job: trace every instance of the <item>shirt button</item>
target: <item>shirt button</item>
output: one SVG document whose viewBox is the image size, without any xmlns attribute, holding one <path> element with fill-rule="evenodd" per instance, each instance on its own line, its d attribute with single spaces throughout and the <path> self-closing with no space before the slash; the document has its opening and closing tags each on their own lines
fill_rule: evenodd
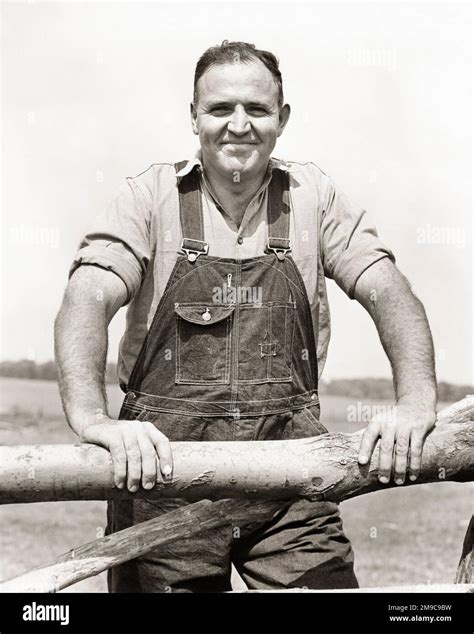
<svg viewBox="0 0 474 634">
<path fill-rule="evenodd" d="M 237 241 L 240 246 L 243 242 L 243 239 L 240 235 L 237 240 Z"/>
</svg>

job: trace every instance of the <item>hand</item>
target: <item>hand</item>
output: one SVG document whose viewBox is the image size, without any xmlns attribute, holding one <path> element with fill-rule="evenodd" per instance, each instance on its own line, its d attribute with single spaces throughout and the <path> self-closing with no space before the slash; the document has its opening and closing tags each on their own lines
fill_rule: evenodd
<svg viewBox="0 0 474 634">
<path fill-rule="evenodd" d="M 431 407 L 425 408 L 416 405 L 399 402 L 393 409 L 391 416 L 379 415 L 371 419 L 363 434 L 360 446 L 358 461 L 363 465 L 369 463 L 377 442 L 380 436 L 380 449 L 378 473 L 380 482 L 385 484 L 390 481 L 392 469 L 394 473 L 395 482 L 400 485 L 404 483 L 408 466 L 411 481 L 415 481 L 420 472 L 423 446 L 426 436 L 435 425 L 436 413 Z"/>
<path fill-rule="evenodd" d="M 128 489 L 132 492 L 137 492 L 140 482 L 144 488 L 150 490 L 155 486 L 159 467 L 165 480 L 171 480 L 173 465 L 171 447 L 168 438 L 157 429 L 152 423 L 144 421 L 137 421 L 115 420 L 102 415 L 100 422 L 90 424 L 84 428 L 81 434 L 81 441 L 99 445 L 109 450 L 113 461 L 115 485 L 119 488 L 123 488 L 126 480 Z"/>
</svg>

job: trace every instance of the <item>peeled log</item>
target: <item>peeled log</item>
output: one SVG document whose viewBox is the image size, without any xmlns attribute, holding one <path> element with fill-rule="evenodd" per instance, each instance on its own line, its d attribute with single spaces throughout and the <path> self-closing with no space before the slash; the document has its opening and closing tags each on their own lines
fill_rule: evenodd
<svg viewBox="0 0 474 634">
<path fill-rule="evenodd" d="M 458 402 L 454 403 L 440 411 L 437 415 L 437 419 L 436 423 L 437 425 L 449 423 L 472 422 L 474 418 L 474 395 L 467 395 L 465 398 Z"/>
<path fill-rule="evenodd" d="M 152 491 L 141 489 L 134 494 L 114 487 L 112 461 L 108 451 L 94 445 L 73 445 L 4 446 L 0 448 L 0 503 L 15 503 L 68 500 L 97 500 L 169 496 L 193 500 L 205 498 L 218 499 L 235 497 L 285 499 L 297 497 L 338 502 L 365 493 L 394 486 L 393 482 L 387 485 L 380 484 L 377 477 L 378 446 L 369 465 L 359 466 L 357 458 L 362 431 L 352 434 L 336 433 L 298 440 L 238 442 L 172 442 L 174 461 L 174 477 L 171 483 L 158 482 Z M 474 480 L 474 445 L 473 398 L 468 397 L 439 413 L 438 423 L 425 441 L 421 473 L 415 483 L 406 480 L 405 486 L 430 482 Z"/>
<path fill-rule="evenodd" d="M 175 541 L 191 538 L 200 532 L 223 526 L 243 525 L 268 519 L 280 508 L 280 503 L 269 500 L 256 504 L 248 500 L 222 500 L 218 502 L 202 501 L 183 507 L 81 546 L 59 557 L 52 563 L 32 569 L 21 575 L 0 584 L 0 592 L 42 592 L 53 593 L 89 577 L 94 576 L 111 567 L 144 554 L 154 547 L 162 547 Z"/>
</svg>

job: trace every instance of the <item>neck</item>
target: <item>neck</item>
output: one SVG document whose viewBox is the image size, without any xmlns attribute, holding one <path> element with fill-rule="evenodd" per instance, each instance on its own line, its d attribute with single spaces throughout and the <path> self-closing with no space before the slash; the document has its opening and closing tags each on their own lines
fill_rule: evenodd
<svg viewBox="0 0 474 634">
<path fill-rule="evenodd" d="M 213 192 L 221 205 L 227 213 L 229 213 L 239 226 L 248 205 L 262 184 L 266 174 L 266 167 L 259 172 L 248 175 L 236 171 L 224 176 L 212 169 L 212 167 L 205 166 L 204 172 L 206 177 Z"/>
</svg>

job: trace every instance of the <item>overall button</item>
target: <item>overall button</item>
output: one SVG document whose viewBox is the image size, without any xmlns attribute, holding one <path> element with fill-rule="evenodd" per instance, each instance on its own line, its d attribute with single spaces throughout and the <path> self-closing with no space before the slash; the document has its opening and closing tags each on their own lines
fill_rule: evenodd
<svg viewBox="0 0 474 634">
<path fill-rule="evenodd" d="M 243 239 L 240 235 L 237 240 L 237 241 L 240 246 L 243 242 Z"/>
</svg>

